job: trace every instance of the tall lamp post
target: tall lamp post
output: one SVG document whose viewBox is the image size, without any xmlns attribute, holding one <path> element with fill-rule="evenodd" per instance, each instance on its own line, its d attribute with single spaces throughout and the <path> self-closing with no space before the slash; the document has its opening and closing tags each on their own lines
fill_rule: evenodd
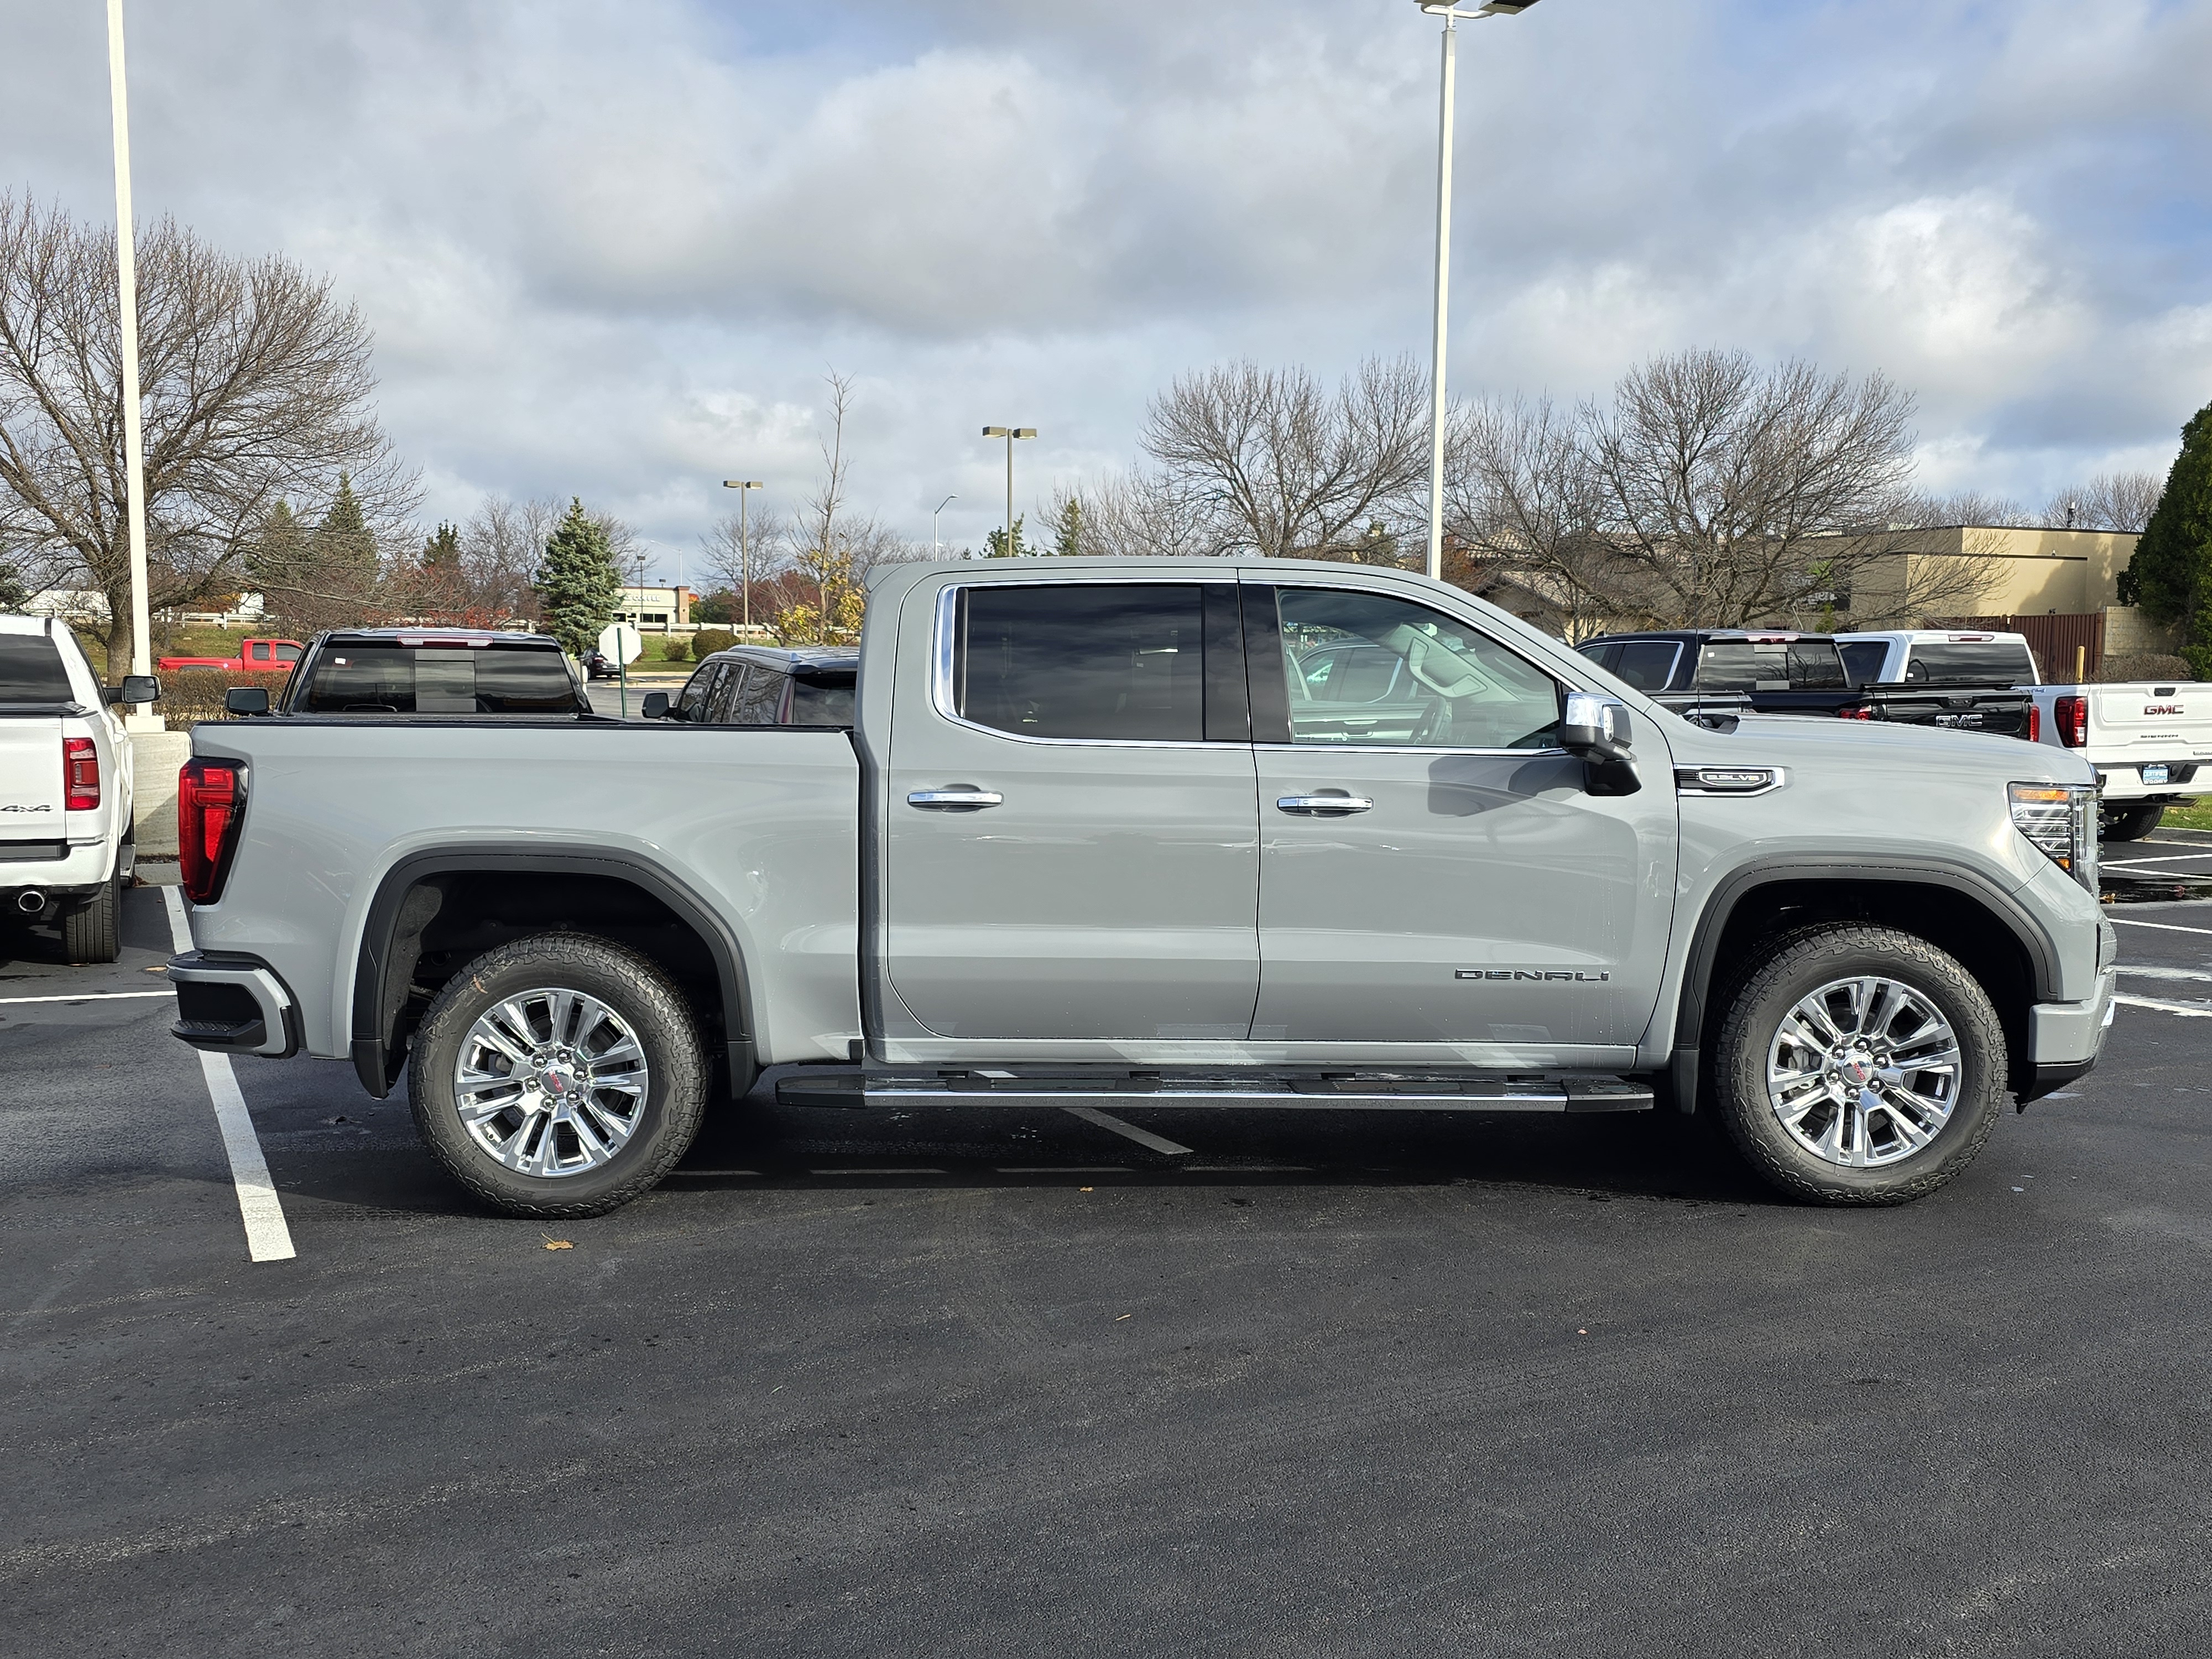
<svg viewBox="0 0 2212 1659">
<path fill-rule="evenodd" d="M 933 513 L 933 560 L 941 557 L 941 543 L 939 534 L 939 516 L 947 504 L 957 498 L 957 493 L 947 495 Z"/>
<path fill-rule="evenodd" d="M 150 634 L 142 414 L 139 376 L 133 211 L 131 194 L 122 0 L 107 0 L 113 155 L 117 205 L 117 243 L 123 416 L 126 479 L 126 507 L 133 641 L 130 673 L 143 676 L 151 673 Z M 145 704 L 138 706 L 128 724 L 158 730 L 163 724 Z"/>
<path fill-rule="evenodd" d="M 1423 12 L 1443 19 L 1432 384 L 1432 429 L 1429 536 L 1426 571 L 1431 578 L 1442 580 L 1443 566 L 1443 474 L 1447 410 L 1445 369 L 1448 328 L 1449 252 L 1456 56 L 1456 21 L 1496 15 L 1516 16 L 1536 3 L 1536 0 L 1489 0 L 1489 3 L 1462 9 L 1449 0 L 1416 0 Z"/>
<path fill-rule="evenodd" d="M 740 495 L 741 611 L 741 637 L 750 638 L 750 562 L 747 508 L 749 492 L 765 488 L 763 482 L 725 480 L 723 487 L 739 490 Z"/>
<path fill-rule="evenodd" d="M 981 434 L 987 438 L 1004 438 L 1006 442 L 1006 508 L 1004 549 L 1006 556 L 1012 556 L 1014 550 L 1013 531 L 1013 442 L 1018 439 L 1035 439 L 1038 431 L 1033 428 L 1014 428 L 998 426 L 985 426 Z"/>
</svg>

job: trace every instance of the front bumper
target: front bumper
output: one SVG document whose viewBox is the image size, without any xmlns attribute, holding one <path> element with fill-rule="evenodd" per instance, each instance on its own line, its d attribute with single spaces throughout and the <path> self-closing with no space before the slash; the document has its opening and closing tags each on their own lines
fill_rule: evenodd
<svg viewBox="0 0 2212 1659">
<path fill-rule="evenodd" d="M 296 1003 L 273 969 L 250 956 L 193 951 L 170 959 L 167 977 L 177 990 L 179 1017 L 171 1033 L 189 1045 L 204 1051 L 284 1058 L 297 1053 L 301 1046 L 301 1024 Z"/>
<path fill-rule="evenodd" d="M 2100 1057 L 2116 1011 L 2117 971 L 2108 967 L 2099 975 L 2096 994 L 2084 1002 L 2040 1004 L 2030 1009 L 2029 1054 L 2033 1072 L 2028 1085 L 2017 1094 L 2022 1106 L 2089 1073 Z"/>
</svg>

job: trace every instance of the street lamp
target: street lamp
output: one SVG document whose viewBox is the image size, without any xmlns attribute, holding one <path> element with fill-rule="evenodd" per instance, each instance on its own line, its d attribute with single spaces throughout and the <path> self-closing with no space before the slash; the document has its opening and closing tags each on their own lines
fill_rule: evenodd
<svg viewBox="0 0 2212 1659">
<path fill-rule="evenodd" d="M 137 677 L 151 674 L 150 632 L 141 392 L 139 374 L 134 228 L 128 131 L 128 108 L 122 0 L 107 0 L 113 163 L 115 171 L 121 392 L 125 460 L 125 491 L 133 647 L 129 672 Z M 161 730 L 164 722 L 143 703 L 125 721 L 133 729 Z"/>
<path fill-rule="evenodd" d="M 1440 580 L 1443 571 L 1443 467 L 1446 440 L 1446 393 L 1445 365 L 1448 325 L 1448 295 L 1456 54 L 1456 21 L 1462 19 L 1517 15 L 1536 3 L 1536 0 L 1496 0 L 1469 9 L 1461 9 L 1448 0 L 1416 0 L 1423 13 L 1443 18 L 1437 246 L 1434 311 L 1431 459 L 1427 574 Z"/>
<path fill-rule="evenodd" d="M 950 501 L 957 498 L 957 494 L 949 494 L 933 513 L 933 561 L 941 556 L 941 544 L 938 532 L 938 517 Z"/>
<path fill-rule="evenodd" d="M 1006 441 L 1006 509 L 1004 550 L 1008 557 L 1014 554 L 1013 525 L 1013 441 L 1018 439 L 1035 439 L 1037 435 L 1036 428 L 986 426 L 981 434 L 987 438 L 1004 438 Z"/>
<path fill-rule="evenodd" d="M 763 482 L 724 480 L 724 487 L 740 491 L 740 525 L 742 637 L 750 638 L 750 562 L 747 514 L 746 510 L 750 491 L 765 488 Z"/>
</svg>

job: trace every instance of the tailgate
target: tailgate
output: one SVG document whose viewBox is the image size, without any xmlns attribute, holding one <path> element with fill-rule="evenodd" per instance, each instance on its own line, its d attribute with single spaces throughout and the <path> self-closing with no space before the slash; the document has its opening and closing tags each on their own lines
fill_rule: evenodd
<svg viewBox="0 0 2212 1659">
<path fill-rule="evenodd" d="M 62 720 L 58 714 L 10 714 L 0 709 L 0 840 L 53 840 L 64 835 L 64 775 L 62 759 Z"/>
<path fill-rule="evenodd" d="M 2135 757 L 2186 758 L 2212 755 L 2212 684 L 2188 683 L 2177 685 L 2122 684 L 2091 688 L 2093 719 L 2089 737 L 2091 746 L 2100 751 L 2120 750 L 2116 758 L 2130 759 Z"/>
<path fill-rule="evenodd" d="M 1867 696 L 1882 720 L 2023 738 L 2027 736 L 2032 698 L 2025 693 L 2009 690 L 1971 690 L 1942 688 L 1902 690 L 1885 687 Z"/>
</svg>

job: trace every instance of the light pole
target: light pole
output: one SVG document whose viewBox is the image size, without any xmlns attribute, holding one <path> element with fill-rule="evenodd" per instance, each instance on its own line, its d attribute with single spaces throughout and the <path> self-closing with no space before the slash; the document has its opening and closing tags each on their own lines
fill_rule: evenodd
<svg viewBox="0 0 2212 1659">
<path fill-rule="evenodd" d="M 1433 579 L 1442 580 L 1443 481 L 1447 414 L 1445 368 L 1448 329 L 1449 272 L 1457 20 L 1497 15 L 1517 15 L 1535 3 L 1537 0 L 1490 0 L 1487 3 L 1463 10 L 1447 0 L 1416 0 L 1424 13 L 1443 18 L 1432 385 L 1432 422 L 1429 540 L 1425 571 Z"/>
<path fill-rule="evenodd" d="M 117 245 L 123 415 L 126 479 L 126 507 L 133 642 L 130 673 L 143 676 L 151 672 L 142 412 L 139 376 L 133 211 L 131 194 L 122 0 L 107 0 L 113 155 L 117 204 Z M 160 729 L 161 723 L 147 705 L 138 705 L 130 723 Z"/>
<path fill-rule="evenodd" d="M 941 544 L 939 534 L 939 516 L 950 501 L 957 498 L 957 494 L 949 494 L 933 513 L 933 561 L 941 556 Z"/>
<path fill-rule="evenodd" d="M 740 494 L 741 607 L 741 638 L 750 638 L 750 565 L 747 508 L 749 492 L 764 488 L 763 482 L 724 480 L 724 487 L 738 490 Z"/>
<path fill-rule="evenodd" d="M 1013 443 L 1016 439 L 1035 439 L 1037 435 L 1036 428 L 986 426 L 981 434 L 987 438 L 1004 438 L 1006 442 L 1006 511 L 1003 547 L 1006 557 L 1014 555 L 1013 525 Z"/>
</svg>

